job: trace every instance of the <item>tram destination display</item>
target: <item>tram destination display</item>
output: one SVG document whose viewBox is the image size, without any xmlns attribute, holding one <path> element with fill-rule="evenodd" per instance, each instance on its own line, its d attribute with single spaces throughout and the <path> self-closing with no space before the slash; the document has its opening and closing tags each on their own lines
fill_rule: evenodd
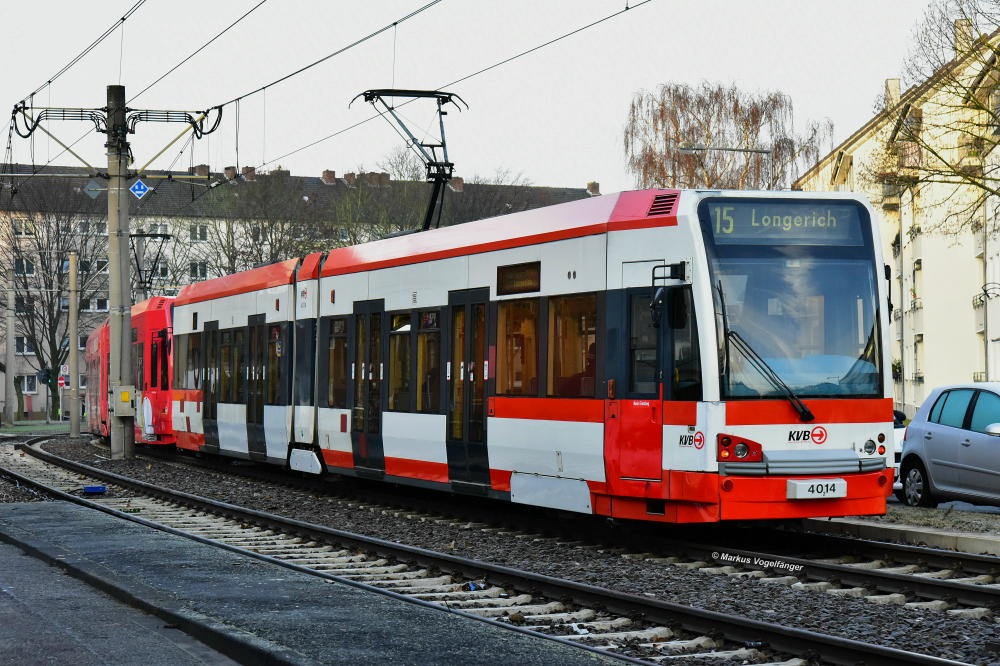
<svg viewBox="0 0 1000 666">
<path fill-rule="evenodd" d="M 736 200 L 709 200 L 703 209 L 702 222 L 717 244 L 786 245 L 863 245 L 861 218 L 863 208 L 854 203 L 844 203 L 833 201 L 786 201 Z"/>
</svg>

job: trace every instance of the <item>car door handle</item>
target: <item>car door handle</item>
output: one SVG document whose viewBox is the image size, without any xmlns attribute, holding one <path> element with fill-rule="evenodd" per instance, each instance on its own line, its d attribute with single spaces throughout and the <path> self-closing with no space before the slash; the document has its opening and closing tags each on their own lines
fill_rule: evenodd
<svg viewBox="0 0 1000 666">
<path fill-rule="evenodd" d="M 962 446 L 968 447 L 969 445 L 970 447 L 972 442 L 970 440 L 966 439 L 961 442 Z"/>
<path fill-rule="evenodd" d="M 928 432 L 927 431 L 924 435 L 924 438 L 928 440 L 933 438 L 931 437 L 933 437 L 932 433 Z"/>
</svg>

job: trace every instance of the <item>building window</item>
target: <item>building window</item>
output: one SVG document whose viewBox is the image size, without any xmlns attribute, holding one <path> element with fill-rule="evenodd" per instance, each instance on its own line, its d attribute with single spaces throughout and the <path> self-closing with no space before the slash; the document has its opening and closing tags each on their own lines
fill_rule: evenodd
<svg viewBox="0 0 1000 666">
<path fill-rule="evenodd" d="M 328 406 L 342 409 L 347 408 L 347 337 L 346 320 L 342 319 L 332 320 L 329 337 L 327 358 L 328 364 L 328 391 L 327 400 Z"/>
<path fill-rule="evenodd" d="M 15 336 L 15 353 L 19 355 L 32 355 L 36 354 L 34 346 L 31 341 L 24 336 Z"/>
<path fill-rule="evenodd" d="M 159 223 L 152 223 L 148 225 L 148 233 L 157 234 L 168 234 L 168 230 L 169 228 L 168 223 L 164 222 Z"/>
<path fill-rule="evenodd" d="M 190 280 L 203 280 L 207 278 L 207 262 L 190 262 L 189 268 Z"/>
<path fill-rule="evenodd" d="M 208 240 L 208 224 L 191 224 L 189 227 L 190 241 L 202 242 Z"/>
<path fill-rule="evenodd" d="M 34 236 L 34 226 L 32 222 L 27 220 L 14 220 L 12 223 L 13 232 L 15 236 Z"/>
<path fill-rule="evenodd" d="M 426 413 L 438 413 L 440 409 L 440 367 L 441 349 L 438 311 L 428 311 L 419 313 L 419 326 L 417 338 L 417 369 L 418 387 L 416 411 Z"/>
<path fill-rule="evenodd" d="M 78 338 L 78 350 L 85 350 L 86 347 L 87 337 L 86 335 L 80 335 Z"/>
<path fill-rule="evenodd" d="M 98 259 L 96 262 L 96 272 L 101 273 L 109 273 L 109 261 L 106 259 Z"/>
<path fill-rule="evenodd" d="M 30 276 L 35 274 L 35 266 L 33 262 L 29 260 L 21 258 L 17 258 L 14 263 L 14 272 L 18 275 L 26 275 Z"/>
<path fill-rule="evenodd" d="M 80 373 L 78 381 L 78 388 L 82 389 L 87 387 L 87 375 L 84 373 Z"/>
<path fill-rule="evenodd" d="M 552 297 L 549 302 L 548 353 L 547 391 L 549 396 L 564 397 L 594 397 L 596 376 L 596 332 L 597 298 L 595 294 Z"/>
<path fill-rule="evenodd" d="M 68 297 L 60 297 L 60 311 L 67 312 L 69 308 L 69 301 Z"/>
<path fill-rule="evenodd" d="M 101 312 L 107 312 L 109 308 L 108 303 L 108 298 L 104 297 L 98 297 L 95 299 L 96 303 L 96 311 Z"/>
<path fill-rule="evenodd" d="M 411 335 L 411 314 L 392 314 L 389 342 L 389 382 L 388 409 L 395 411 L 410 411 L 410 401 Z"/>
<path fill-rule="evenodd" d="M 152 272 L 154 276 L 161 278 L 167 278 L 169 275 L 169 267 L 166 262 L 161 260 L 156 263 L 153 268 Z"/>
<path fill-rule="evenodd" d="M 538 395 L 538 342 L 537 335 L 539 303 L 537 299 L 528 300 L 505 301 L 498 304 L 498 326 L 497 345 L 498 363 L 496 383 L 497 394 L 508 395 Z"/>
<path fill-rule="evenodd" d="M 25 394 L 37 394 L 37 375 L 21 375 L 19 377 L 21 382 L 22 392 Z"/>
<path fill-rule="evenodd" d="M 33 309 L 34 301 L 33 297 L 17 296 L 15 298 L 15 313 L 27 313 Z"/>
</svg>

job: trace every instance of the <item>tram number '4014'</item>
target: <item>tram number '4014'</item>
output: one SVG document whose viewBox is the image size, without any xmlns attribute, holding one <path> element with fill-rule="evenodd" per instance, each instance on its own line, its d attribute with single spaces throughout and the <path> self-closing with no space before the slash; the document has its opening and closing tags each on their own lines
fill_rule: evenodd
<svg viewBox="0 0 1000 666">
<path fill-rule="evenodd" d="M 787 499 L 836 498 L 847 497 L 847 484 L 845 479 L 836 478 L 834 479 L 791 479 L 787 481 Z"/>
</svg>

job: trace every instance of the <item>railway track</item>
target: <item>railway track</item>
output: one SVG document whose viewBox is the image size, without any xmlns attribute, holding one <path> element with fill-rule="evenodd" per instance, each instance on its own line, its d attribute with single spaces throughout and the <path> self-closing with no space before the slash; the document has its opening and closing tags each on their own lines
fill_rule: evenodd
<svg viewBox="0 0 1000 666">
<path fill-rule="evenodd" d="M 501 622 L 519 631 L 536 632 L 594 650 L 645 663 L 674 663 L 677 659 L 803 665 L 814 659 L 840 664 L 951 664 L 960 663 L 834 636 L 671 603 L 559 579 L 302 522 L 162 488 L 64 460 L 26 446 L 24 451 L 0 453 L 0 464 L 6 474 L 58 496 L 122 517 L 168 530 L 332 580 L 443 607 L 490 622 Z M 96 482 L 107 484 L 108 492 L 103 498 L 84 499 L 77 496 L 80 487 Z"/>
<path fill-rule="evenodd" d="M 938 549 L 828 535 L 773 530 L 762 536 L 761 530 L 728 530 L 721 536 L 703 530 L 698 541 L 663 538 L 655 527 L 642 524 L 607 530 L 593 521 L 586 527 L 591 548 L 621 548 L 623 557 L 694 569 L 710 574 L 756 579 L 805 591 L 860 598 L 876 604 L 892 604 L 917 609 L 941 611 L 957 617 L 988 619 L 1000 611 L 1000 557 L 946 551 Z M 463 506 L 431 500 L 414 504 L 413 496 L 407 493 L 400 499 L 376 500 L 375 509 L 430 520 L 449 520 L 461 522 L 474 521 L 485 529 L 510 530 L 510 506 L 494 520 L 483 517 L 496 513 L 489 501 Z M 254 466 L 220 465 L 201 459 L 150 452 L 142 455 L 173 464 L 194 465 L 227 474 L 238 474 L 254 480 L 278 484 L 312 492 L 329 491 L 331 485 L 308 479 L 296 479 Z M 573 520 L 555 522 L 529 508 L 518 514 L 516 535 L 528 538 L 548 538 L 577 542 L 583 529 Z M 772 547 L 761 548 L 761 541 Z"/>
</svg>

